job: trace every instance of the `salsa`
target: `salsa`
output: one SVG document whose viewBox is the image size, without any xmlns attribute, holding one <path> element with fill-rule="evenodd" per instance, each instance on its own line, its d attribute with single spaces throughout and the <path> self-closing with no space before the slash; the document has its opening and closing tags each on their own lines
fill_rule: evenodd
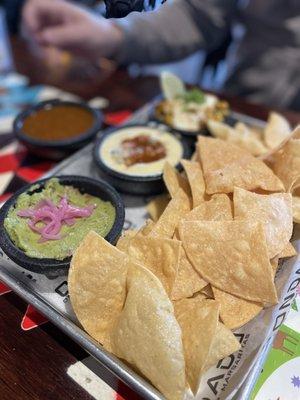
<svg viewBox="0 0 300 400">
<path fill-rule="evenodd" d="M 123 140 L 121 144 L 124 162 L 126 166 L 130 166 L 139 163 L 147 163 L 162 159 L 162 158 L 166 157 L 166 149 L 164 145 L 158 140 L 156 140 L 146 135 L 140 135 L 132 138 Z"/>
<path fill-rule="evenodd" d="M 92 113 L 86 109 L 82 107 L 74 105 L 50 105 L 42 109 L 40 109 L 26 117 L 24 121 L 22 130 L 26 135 L 35 139 L 40 139 L 48 141 L 56 141 L 63 140 L 81 135 L 83 134 L 93 127 L 94 117 Z"/>
<path fill-rule="evenodd" d="M 58 260 L 62 260 L 72 255 L 79 244 L 90 230 L 93 230 L 104 238 L 112 228 L 116 214 L 115 209 L 111 203 L 86 193 L 81 193 L 76 187 L 65 185 L 60 185 L 58 179 L 54 178 L 49 180 L 41 191 L 37 191 L 33 193 L 24 193 L 19 196 L 14 207 L 11 207 L 4 221 L 4 226 L 8 234 L 15 245 L 25 252 L 26 256 L 37 258 L 49 258 Z M 38 213 L 45 205 L 49 204 L 61 211 L 61 206 L 65 198 L 68 203 L 69 211 L 77 211 L 66 216 L 65 223 L 62 223 L 58 230 L 54 231 L 47 230 L 44 237 L 41 232 L 47 225 L 51 225 L 47 219 L 39 221 L 33 226 L 31 225 L 30 211 L 34 210 Z"/>
</svg>

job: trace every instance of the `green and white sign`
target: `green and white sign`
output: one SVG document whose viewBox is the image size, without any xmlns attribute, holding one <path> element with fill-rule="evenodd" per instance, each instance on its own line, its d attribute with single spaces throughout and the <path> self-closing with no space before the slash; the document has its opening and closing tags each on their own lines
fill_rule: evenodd
<svg viewBox="0 0 300 400">
<path fill-rule="evenodd" d="M 261 373 L 251 394 L 250 400 L 300 400 L 300 291 L 298 287 L 298 292 L 288 316 L 288 317 L 277 333 Z"/>
</svg>

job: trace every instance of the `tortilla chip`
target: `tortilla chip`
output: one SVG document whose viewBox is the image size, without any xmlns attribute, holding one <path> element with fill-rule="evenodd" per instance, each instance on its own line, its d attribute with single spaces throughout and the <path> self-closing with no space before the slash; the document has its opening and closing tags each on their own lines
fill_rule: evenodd
<svg viewBox="0 0 300 400">
<path fill-rule="evenodd" d="M 258 157 L 266 162 L 271 163 L 272 163 L 274 155 L 275 155 L 280 152 L 289 141 L 293 139 L 300 139 L 300 125 L 298 125 L 290 134 L 290 135 L 285 138 L 278 146 L 270 150 L 265 154 L 260 157 Z"/>
<path fill-rule="evenodd" d="M 119 239 L 116 245 L 117 249 L 126 253 L 131 239 L 133 237 L 137 234 L 137 231 L 133 230 L 126 230 Z"/>
<path fill-rule="evenodd" d="M 293 221 L 296 223 L 300 223 L 300 177 L 297 177 L 292 184 L 290 191 L 292 194 L 292 198 L 293 216 Z"/>
<path fill-rule="evenodd" d="M 244 221 L 207 221 L 201 222 L 183 221 L 179 227 L 180 236 L 189 259 L 194 267 L 207 282 L 216 287 L 236 296 L 241 297 L 248 300 L 255 301 L 268 305 L 277 303 L 277 295 L 273 280 L 273 275 L 267 251 L 266 241 L 262 224 L 246 220 Z"/>
<path fill-rule="evenodd" d="M 245 125 L 244 123 L 238 122 L 235 126 L 235 132 L 238 137 L 233 137 L 231 141 L 234 143 L 247 150 L 254 156 L 259 156 L 266 153 L 269 149 L 263 144 L 261 134 L 256 130 Z"/>
<path fill-rule="evenodd" d="M 203 289 L 201 289 L 200 293 L 204 294 L 207 298 L 215 299 L 214 298 L 214 296 L 211 285 L 210 284 L 206 285 Z"/>
<path fill-rule="evenodd" d="M 217 288 L 213 287 L 212 289 L 215 299 L 219 302 L 220 306 L 220 317 L 226 327 L 232 330 L 239 328 L 247 323 L 259 314 L 259 312 L 263 309 L 262 305 L 256 302 L 252 302 L 232 295 L 221 290 Z"/>
<path fill-rule="evenodd" d="M 191 161 L 195 162 L 199 162 L 198 153 L 196 149 L 192 155 L 191 160 Z"/>
<path fill-rule="evenodd" d="M 187 175 L 192 194 L 193 203 L 193 207 L 197 206 L 203 202 L 205 198 L 205 186 L 202 169 L 200 163 L 186 160 L 181 160 L 181 163 Z"/>
<path fill-rule="evenodd" d="M 300 224 L 300 197 L 293 196 L 293 201 L 292 199 L 293 205 L 293 218 L 294 222 Z"/>
<path fill-rule="evenodd" d="M 266 144 L 270 149 L 275 148 L 283 142 L 289 136 L 291 132 L 291 128 L 289 123 L 285 117 L 275 112 L 270 112 L 266 126 L 264 130 L 264 140 Z"/>
<path fill-rule="evenodd" d="M 178 271 L 172 291 L 171 298 L 173 300 L 179 300 L 184 298 L 191 297 L 195 293 L 201 290 L 205 286 L 207 285 L 207 281 L 206 283 L 195 270 L 189 261 L 187 257 L 184 249 L 182 248 L 178 269 Z"/>
<path fill-rule="evenodd" d="M 236 122 L 234 126 L 234 129 L 242 135 L 245 136 L 252 135 L 256 138 L 262 141 L 263 130 L 261 128 L 257 127 L 249 126 L 242 122 Z"/>
<path fill-rule="evenodd" d="M 83 327 L 91 336 L 110 350 L 109 334 L 115 322 L 122 310 L 126 295 L 127 256 L 111 245 L 92 230 L 85 238 L 75 252 L 72 259 L 68 277 L 68 287 L 71 303 L 75 313 L 79 321 Z"/>
<path fill-rule="evenodd" d="M 183 217 L 186 214 L 190 211 L 190 201 L 188 197 L 182 189 L 179 189 L 174 197 L 170 202 L 159 219 L 155 224 L 149 235 L 154 236 L 158 236 L 168 238 L 172 238 L 174 234 L 176 228 L 179 222 Z"/>
<path fill-rule="evenodd" d="M 174 241 L 175 240 L 181 241 L 179 234 L 179 232 L 177 228 L 176 227 L 173 237 Z"/>
<path fill-rule="evenodd" d="M 246 219 L 263 223 L 265 234 L 269 257 L 271 259 L 284 250 L 288 243 L 292 235 L 293 229 L 292 202 L 292 196 L 287 193 L 278 193 L 267 195 L 253 193 L 240 188 L 234 188 L 234 218 L 237 220 L 244 220 Z"/>
<path fill-rule="evenodd" d="M 268 149 L 264 145 L 258 134 L 253 130 L 241 123 L 237 123 L 235 127 L 232 127 L 224 123 L 217 121 L 210 120 L 207 125 L 210 131 L 214 137 L 220 139 L 233 143 L 242 148 L 249 151 L 252 155 L 257 156 L 266 153 Z"/>
<path fill-rule="evenodd" d="M 128 249 L 128 255 L 134 260 L 150 270 L 161 282 L 170 297 L 175 280 L 177 274 L 180 255 L 182 249 L 180 241 L 161 238 L 151 237 L 135 236 L 130 242 Z"/>
<path fill-rule="evenodd" d="M 181 330 L 175 318 L 173 307 L 158 279 L 149 270 L 134 264 L 129 266 L 127 284 L 128 292 L 125 305 L 112 333 L 113 352 L 119 357 L 123 359 L 136 368 L 169 400 L 182 400 L 185 390 L 185 365 L 183 352 Z"/>
<path fill-rule="evenodd" d="M 291 193 L 297 197 L 300 197 L 300 176 L 296 178 L 292 184 L 290 190 Z"/>
<path fill-rule="evenodd" d="M 241 346 L 239 342 L 236 338 L 234 334 L 225 325 L 220 322 L 218 322 L 217 328 L 213 340 L 205 367 L 207 369 L 212 366 L 216 365 L 218 361 L 234 353 L 239 350 Z"/>
<path fill-rule="evenodd" d="M 298 254 L 297 253 L 297 252 L 293 245 L 289 242 L 285 247 L 282 252 L 278 254 L 278 258 L 287 258 L 292 257 Z"/>
<path fill-rule="evenodd" d="M 200 383 L 200 378 L 209 356 L 210 351 L 217 328 L 219 312 L 219 304 L 213 300 L 204 300 L 201 296 L 193 298 L 180 300 L 174 303 L 175 315 L 181 328 L 186 367 L 186 374 L 187 380 L 194 395 L 196 394 Z"/>
<path fill-rule="evenodd" d="M 300 178 L 300 139 L 292 139 L 287 143 L 279 153 L 275 155 L 275 157 L 273 165 L 273 169 L 275 173 L 282 181 L 287 191 L 291 191 L 293 187 L 295 182 Z"/>
<path fill-rule="evenodd" d="M 140 236 L 147 236 L 152 230 L 155 225 L 155 222 L 150 219 L 147 219 L 145 222 L 145 223 L 139 230 L 137 234 Z"/>
<path fill-rule="evenodd" d="M 213 220 L 233 220 L 232 213 L 232 203 L 227 194 L 217 194 L 213 195 L 209 201 L 205 201 L 197 207 L 195 208 L 184 216 L 184 220 L 188 221 Z"/>
<path fill-rule="evenodd" d="M 119 239 L 116 246 L 119 250 L 124 252 L 127 253 L 128 249 L 131 239 L 135 236 L 147 236 L 147 234 L 151 231 L 155 224 L 151 219 L 147 219 L 144 224 L 138 231 L 134 230 L 129 230 L 125 231 Z"/>
<path fill-rule="evenodd" d="M 189 197 L 190 193 L 190 189 L 189 184 L 186 178 L 181 175 L 180 174 L 169 162 L 166 162 L 164 166 L 163 174 L 163 178 L 168 191 L 171 197 L 173 198 L 176 194 L 179 189 L 182 189 Z"/>
<path fill-rule="evenodd" d="M 208 120 L 207 123 L 207 127 L 212 136 L 219 139 L 224 140 L 228 140 L 229 136 L 234 132 L 234 128 L 233 128 L 229 125 L 223 122 L 212 120 Z"/>
<path fill-rule="evenodd" d="M 147 210 L 153 221 L 155 222 L 159 219 L 169 202 L 170 201 L 169 196 L 165 195 L 161 195 L 156 197 L 147 204 Z"/>
<path fill-rule="evenodd" d="M 199 139 L 199 148 L 206 187 L 207 194 L 222 193 L 232 193 L 235 187 L 241 187 L 248 190 L 253 190 L 260 189 L 271 192 L 284 190 L 283 184 L 270 168 L 265 165 L 262 161 L 257 159 L 245 150 L 231 143 L 225 142 L 219 139 L 215 139 L 202 136 Z"/>
<path fill-rule="evenodd" d="M 277 271 L 279 264 L 279 257 L 277 256 L 272 259 L 270 261 L 272 267 L 274 278 Z"/>
</svg>

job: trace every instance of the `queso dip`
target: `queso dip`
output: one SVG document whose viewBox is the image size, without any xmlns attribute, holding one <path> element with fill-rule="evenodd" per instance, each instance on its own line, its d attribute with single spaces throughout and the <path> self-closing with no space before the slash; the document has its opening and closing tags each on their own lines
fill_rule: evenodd
<svg viewBox="0 0 300 400">
<path fill-rule="evenodd" d="M 99 149 L 99 155 L 102 161 L 106 166 L 115 171 L 132 176 L 149 176 L 158 175 L 162 173 L 165 162 L 167 161 L 172 165 L 176 166 L 183 156 L 183 148 L 179 139 L 170 133 L 153 128 L 141 126 L 136 127 L 129 127 L 121 129 L 107 136 L 102 143 Z"/>
</svg>

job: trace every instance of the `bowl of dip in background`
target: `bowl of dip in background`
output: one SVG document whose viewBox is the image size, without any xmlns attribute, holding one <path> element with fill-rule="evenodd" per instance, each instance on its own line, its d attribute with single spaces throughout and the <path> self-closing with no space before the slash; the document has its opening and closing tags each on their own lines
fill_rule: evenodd
<svg viewBox="0 0 300 400">
<path fill-rule="evenodd" d="M 33 184 L 28 185 L 17 192 L 4 204 L 0 211 L 0 245 L 5 254 L 17 264 L 31 271 L 54 276 L 65 274 L 70 264 L 71 256 L 82 239 L 92 229 L 112 244 L 116 242 L 122 231 L 125 216 L 123 201 L 117 192 L 106 182 L 85 177 L 77 176 L 59 176 L 40 180 Z M 23 216 L 19 213 L 41 212 L 45 211 L 41 209 L 49 203 L 57 206 L 65 195 L 70 207 L 75 207 L 80 210 L 84 210 L 92 206 L 92 212 L 86 217 L 71 217 L 61 225 L 58 239 L 54 235 L 51 240 L 45 239 L 40 232 L 36 232 L 35 228 L 40 229 L 46 225 L 41 222 L 29 227 L 30 219 Z"/>
<path fill-rule="evenodd" d="M 209 134 L 207 127 L 207 121 L 211 119 L 218 121 L 223 121 L 226 117 L 228 113 L 228 106 L 227 102 L 221 101 L 217 96 L 203 92 L 197 88 L 192 88 L 185 93 L 182 97 L 175 98 L 171 100 L 164 99 L 160 99 L 154 106 L 151 113 L 151 118 L 165 124 L 181 135 L 183 139 L 187 141 L 190 145 L 194 144 L 199 134 L 205 135 Z"/>
<path fill-rule="evenodd" d="M 31 152 L 39 156 L 54 159 L 60 159 L 83 146 L 93 139 L 102 126 L 102 116 L 101 112 L 90 107 L 86 104 L 55 99 L 41 102 L 27 109 L 18 115 L 14 122 L 13 129 L 16 136 Z"/>
<path fill-rule="evenodd" d="M 160 125 L 154 125 L 150 123 L 145 125 L 139 124 L 132 124 L 110 130 L 100 137 L 94 148 L 94 162 L 98 167 L 101 174 L 115 187 L 122 192 L 140 195 L 149 195 L 161 193 L 165 188 L 162 176 L 164 165 L 167 161 L 172 165 L 180 169 L 180 160 L 183 158 L 188 158 L 191 154 L 190 148 L 179 139 L 178 135 Z"/>
</svg>

